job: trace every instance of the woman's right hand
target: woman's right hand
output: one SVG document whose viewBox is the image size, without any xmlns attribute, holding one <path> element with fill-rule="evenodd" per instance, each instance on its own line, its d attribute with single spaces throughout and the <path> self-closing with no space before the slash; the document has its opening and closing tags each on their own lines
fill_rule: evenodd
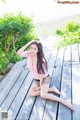
<svg viewBox="0 0 80 120">
<path fill-rule="evenodd" d="M 40 90 L 40 87 L 38 87 L 35 89 L 36 91 Z"/>
<path fill-rule="evenodd" d="M 40 90 L 40 86 L 38 87 L 34 87 L 33 90 L 36 91 Z"/>
<path fill-rule="evenodd" d="M 25 45 L 29 46 L 34 42 L 37 40 L 32 40 Z"/>
<path fill-rule="evenodd" d="M 30 43 L 36 42 L 36 40 L 31 40 Z"/>
</svg>

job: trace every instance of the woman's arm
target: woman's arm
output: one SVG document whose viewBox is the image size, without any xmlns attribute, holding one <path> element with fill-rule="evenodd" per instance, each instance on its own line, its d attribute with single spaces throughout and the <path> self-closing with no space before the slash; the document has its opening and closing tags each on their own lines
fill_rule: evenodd
<svg viewBox="0 0 80 120">
<path fill-rule="evenodd" d="M 17 54 L 22 57 L 26 57 L 26 55 L 27 51 L 24 52 L 25 49 L 30 46 L 30 44 L 34 41 L 36 40 L 33 40 L 29 42 L 17 51 Z"/>
</svg>

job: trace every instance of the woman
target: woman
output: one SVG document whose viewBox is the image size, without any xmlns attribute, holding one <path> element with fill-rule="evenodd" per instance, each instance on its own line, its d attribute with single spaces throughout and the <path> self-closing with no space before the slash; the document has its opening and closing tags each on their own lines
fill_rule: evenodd
<svg viewBox="0 0 80 120">
<path fill-rule="evenodd" d="M 27 63 L 31 73 L 32 73 L 34 79 L 33 79 L 34 81 L 32 86 L 29 92 L 29 95 L 34 96 L 39 96 L 39 95 L 43 98 L 48 99 L 50 100 L 59 102 L 63 104 L 72 110 L 74 110 L 74 109 L 73 105 L 69 103 L 65 100 L 63 100 L 63 99 L 49 93 L 50 92 L 54 92 L 58 94 L 60 94 L 60 93 L 57 88 L 53 86 L 54 87 L 49 88 L 50 82 L 50 77 L 47 71 L 47 62 L 44 56 L 43 51 L 42 45 L 39 41 L 33 40 L 32 41 L 28 43 L 18 50 L 17 54 L 22 57 L 28 57 L 28 59 Z M 29 51 L 23 51 L 28 47 L 30 47 Z"/>
</svg>

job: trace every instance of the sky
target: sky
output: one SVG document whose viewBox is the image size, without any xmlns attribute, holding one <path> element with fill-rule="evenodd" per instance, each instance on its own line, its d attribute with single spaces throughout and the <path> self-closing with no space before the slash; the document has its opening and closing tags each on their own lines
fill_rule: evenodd
<svg viewBox="0 0 80 120">
<path fill-rule="evenodd" d="M 0 1 L 0 15 L 2 15 L 6 13 L 12 12 L 14 13 L 21 12 L 26 15 L 29 16 L 33 16 L 35 22 L 42 22 L 46 21 L 60 18 L 76 14 L 79 14 L 80 12 L 80 3 L 78 4 L 59 4 L 56 2 L 53 1 L 55 0 L 6 0 L 6 3 L 4 3 Z M 73 0 L 75 1 L 77 0 Z"/>
</svg>

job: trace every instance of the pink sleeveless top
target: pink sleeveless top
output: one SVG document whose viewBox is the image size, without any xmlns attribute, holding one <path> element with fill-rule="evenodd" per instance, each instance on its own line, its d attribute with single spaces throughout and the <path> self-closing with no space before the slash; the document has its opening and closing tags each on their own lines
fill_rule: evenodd
<svg viewBox="0 0 80 120">
<path fill-rule="evenodd" d="M 28 57 L 27 64 L 28 67 L 34 79 L 39 79 L 43 77 L 44 79 L 48 74 L 48 73 L 45 69 L 45 73 L 43 74 L 39 74 L 37 71 L 37 65 L 33 65 L 32 63 L 32 59 L 31 54 L 30 52 L 25 52 L 25 56 Z"/>
</svg>

